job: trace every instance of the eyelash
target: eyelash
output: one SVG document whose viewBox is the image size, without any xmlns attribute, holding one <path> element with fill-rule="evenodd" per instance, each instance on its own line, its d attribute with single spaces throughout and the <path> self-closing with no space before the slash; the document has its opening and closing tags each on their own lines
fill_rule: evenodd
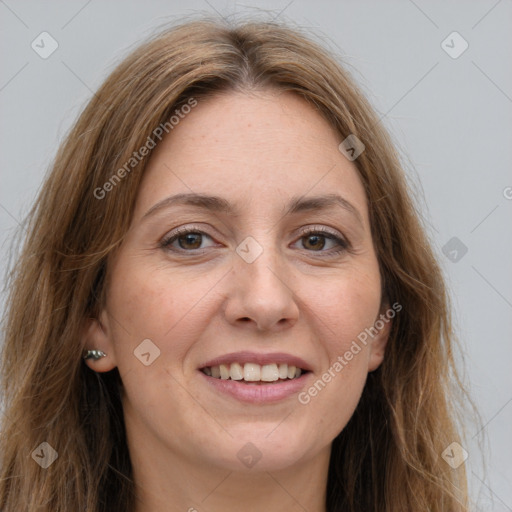
<svg viewBox="0 0 512 512">
<path fill-rule="evenodd" d="M 312 228 L 302 231 L 299 238 L 315 235 L 321 235 L 336 242 L 339 248 L 335 250 L 325 251 L 307 251 L 309 252 L 328 253 L 321 256 L 324 257 L 334 256 L 349 250 L 350 246 L 349 242 L 341 238 L 331 231 L 323 227 Z M 204 249 L 194 249 L 190 250 L 171 248 L 170 246 L 174 241 L 183 236 L 189 234 L 198 234 L 205 235 L 211 238 L 213 238 L 202 230 L 191 227 L 192 228 L 180 228 L 171 233 L 160 242 L 160 248 L 171 252 L 180 253 L 192 253 L 206 250 Z"/>
</svg>

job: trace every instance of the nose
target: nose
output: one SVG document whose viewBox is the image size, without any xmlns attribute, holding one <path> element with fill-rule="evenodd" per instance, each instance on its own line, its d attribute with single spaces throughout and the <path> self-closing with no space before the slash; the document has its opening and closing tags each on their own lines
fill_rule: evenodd
<svg viewBox="0 0 512 512">
<path fill-rule="evenodd" d="M 225 308 L 226 319 L 233 325 L 243 325 L 259 331 L 273 331 L 277 332 L 292 326 L 297 322 L 299 315 L 299 309 L 296 295 L 293 289 L 294 285 L 291 270 L 281 256 L 275 251 L 265 247 L 262 252 L 251 264 L 235 253 L 232 273 L 229 279 L 229 291 Z"/>
</svg>

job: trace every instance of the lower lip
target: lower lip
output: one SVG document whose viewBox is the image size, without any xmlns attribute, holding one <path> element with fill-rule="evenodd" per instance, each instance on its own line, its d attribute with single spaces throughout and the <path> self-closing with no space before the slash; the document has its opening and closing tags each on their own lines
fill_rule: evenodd
<svg viewBox="0 0 512 512">
<path fill-rule="evenodd" d="M 217 391 L 232 397 L 243 402 L 259 404 L 278 402 L 298 393 L 303 389 L 310 374 L 310 372 L 304 374 L 297 378 L 279 382 L 259 384 L 248 384 L 243 381 L 239 381 L 228 379 L 221 379 L 210 377 L 200 371 L 198 372 L 205 378 L 207 383 Z"/>
</svg>

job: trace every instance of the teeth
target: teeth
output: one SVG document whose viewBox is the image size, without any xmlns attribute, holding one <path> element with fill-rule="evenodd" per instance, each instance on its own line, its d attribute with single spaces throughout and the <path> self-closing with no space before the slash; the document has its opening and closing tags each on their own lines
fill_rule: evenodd
<svg viewBox="0 0 512 512">
<path fill-rule="evenodd" d="M 232 363 L 230 369 L 230 376 L 232 380 L 243 380 L 244 378 L 244 371 L 242 367 L 239 363 Z"/>
<path fill-rule="evenodd" d="M 277 381 L 279 378 L 279 372 L 277 364 L 271 364 L 267 365 L 263 365 L 261 368 L 261 380 L 266 382 L 270 382 Z"/>
<path fill-rule="evenodd" d="M 230 370 L 228 366 L 223 364 L 221 365 L 220 366 L 220 373 L 221 379 L 226 380 L 229 378 L 230 374 Z"/>
<path fill-rule="evenodd" d="M 274 382 L 279 380 L 299 378 L 302 374 L 302 370 L 298 367 L 284 363 L 283 364 L 271 363 L 273 364 L 260 365 L 256 363 L 246 363 L 242 365 L 236 362 L 230 365 L 226 364 L 203 368 L 203 372 L 207 375 L 218 379 L 227 380 L 229 379 L 238 381 L 243 380 L 247 382 Z"/>
<path fill-rule="evenodd" d="M 245 363 L 244 368 L 244 380 L 247 381 L 253 382 L 258 381 L 260 381 L 261 373 L 261 369 L 260 365 L 252 363 Z"/>
</svg>

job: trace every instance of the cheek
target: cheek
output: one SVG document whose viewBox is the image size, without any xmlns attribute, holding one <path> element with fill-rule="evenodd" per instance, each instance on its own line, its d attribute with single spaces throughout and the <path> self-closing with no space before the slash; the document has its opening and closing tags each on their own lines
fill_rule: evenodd
<svg viewBox="0 0 512 512">
<path fill-rule="evenodd" d="M 147 268 L 134 264 L 130 267 L 120 268 L 112 283 L 112 289 L 116 290 L 109 301 L 110 309 L 118 321 L 127 327 L 131 334 L 140 337 L 148 337 L 152 334 L 156 338 L 173 337 L 172 332 L 180 329 L 182 323 L 187 323 L 189 316 L 200 316 L 195 312 L 201 310 L 201 303 L 214 283 L 214 279 L 206 275 L 199 276 L 182 272 L 172 272 L 168 270 L 157 268 Z"/>
<path fill-rule="evenodd" d="M 310 321 L 316 324 L 317 332 L 321 333 L 321 338 L 325 356 L 322 360 L 322 367 L 311 384 L 297 398 L 315 423 L 314 427 L 323 430 L 331 440 L 343 429 L 350 419 L 360 399 L 367 378 L 370 349 L 366 330 L 373 326 L 378 317 L 381 299 L 379 275 L 374 273 L 354 273 L 340 277 L 314 292 L 309 291 L 307 297 L 311 317 Z"/>
<path fill-rule="evenodd" d="M 332 279 L 325 280 L 316 288 L 308 287 L 302 295 L 304 301 L 308 306 L 312 321 L 316 322 L 329 355 L 333 359 L 350 349 L 351 341 L 356 339 L 366 329 L 373 326 L 379 314 L 381 300 L 380 279 L 378 272 L 365 273 L 354 270 L 340 274 Z"/>
<path fill-rule="evenodd" d="M 361 353 L 345 366 L 341 362 L 337 365 L 333 364 L 314 380 L 311 385 L 303 390 L 297 398 L 303 409 L 300 414 L 307 415 L 310 420 L 309 430 L 317 433 L 318 438 L 317 442 L 320 446 L 331 442 L 345 427 L 351 418 L 359 402 L 366 381 L 367 371 L 364 355 Z"/>
<path fill-rule="evenodd" d="M 205 275 L 193 277 L 185 272 L 179 272 L 156 268 L 137 266 L 135 258 L 130 266 L 118 266 L 112 278 L 112 290 L 116 290 L 109 298 L 109 311 L 112 317 L 113 336 L 117 366 L 123 383 L 124 393 L 124 406 L 132 421 L 144 423 L 151 430 L 156 424 L 160 433 L 168 430 L 170 425 L 175 425 L 175 420 L 184 409 L 192 416 L 200 418 L 204 411 L 192 398 L 183 376 L 184 362 L 189 351 L 211 322 L 211 301 L 214 294 L 208 294 L 220 277 Z"/>
<path fill-rule="evenodd" d="M 115 290 L 109 298 L 109 311 L 111 315 L 112 337 L 114 344 L 117 364 L 122 375 L 134 371 L 138 374 L 144 366 L 136 356 L 141 354 L 145 346 L 149 346 L 150 361 L 156 353 L 155 365 L 171 370 L 180 369 L 188 351 L 211 321 L 211 315 L 208 311 L 213 295 L 208 293 L 218 280 L 218 276 L 190 274 L 186 272 L 176 272 L 154 267 L 146 267 L 134 257 L 130 265 L 119 265 L 112 277 L 112 290 Z M 153 346 L 143 340 L 151 340 Z"/>
<path fill-rule="evenodd" d="M 370 350 L 369 346 L 358 341 L 357 336 L 365 327 L 364 319 L 367 315 L 360 315 L 357 319 L 359 326 L 355 324 L 355 317 L 350 317 L 350 322 L 338 323 L 338 336 L 331 334 L 330 341 L 325 343 L 326 354 L 325 363 L 309 384 L 298 396 L 298 401 L 304 409 L 304 414 L 308 416 L 313 424 L 311 428 L 321 433 L 324 441 L 330 442 L 343 430 L 355 411 L 366 383 Z"/>
</svg>

